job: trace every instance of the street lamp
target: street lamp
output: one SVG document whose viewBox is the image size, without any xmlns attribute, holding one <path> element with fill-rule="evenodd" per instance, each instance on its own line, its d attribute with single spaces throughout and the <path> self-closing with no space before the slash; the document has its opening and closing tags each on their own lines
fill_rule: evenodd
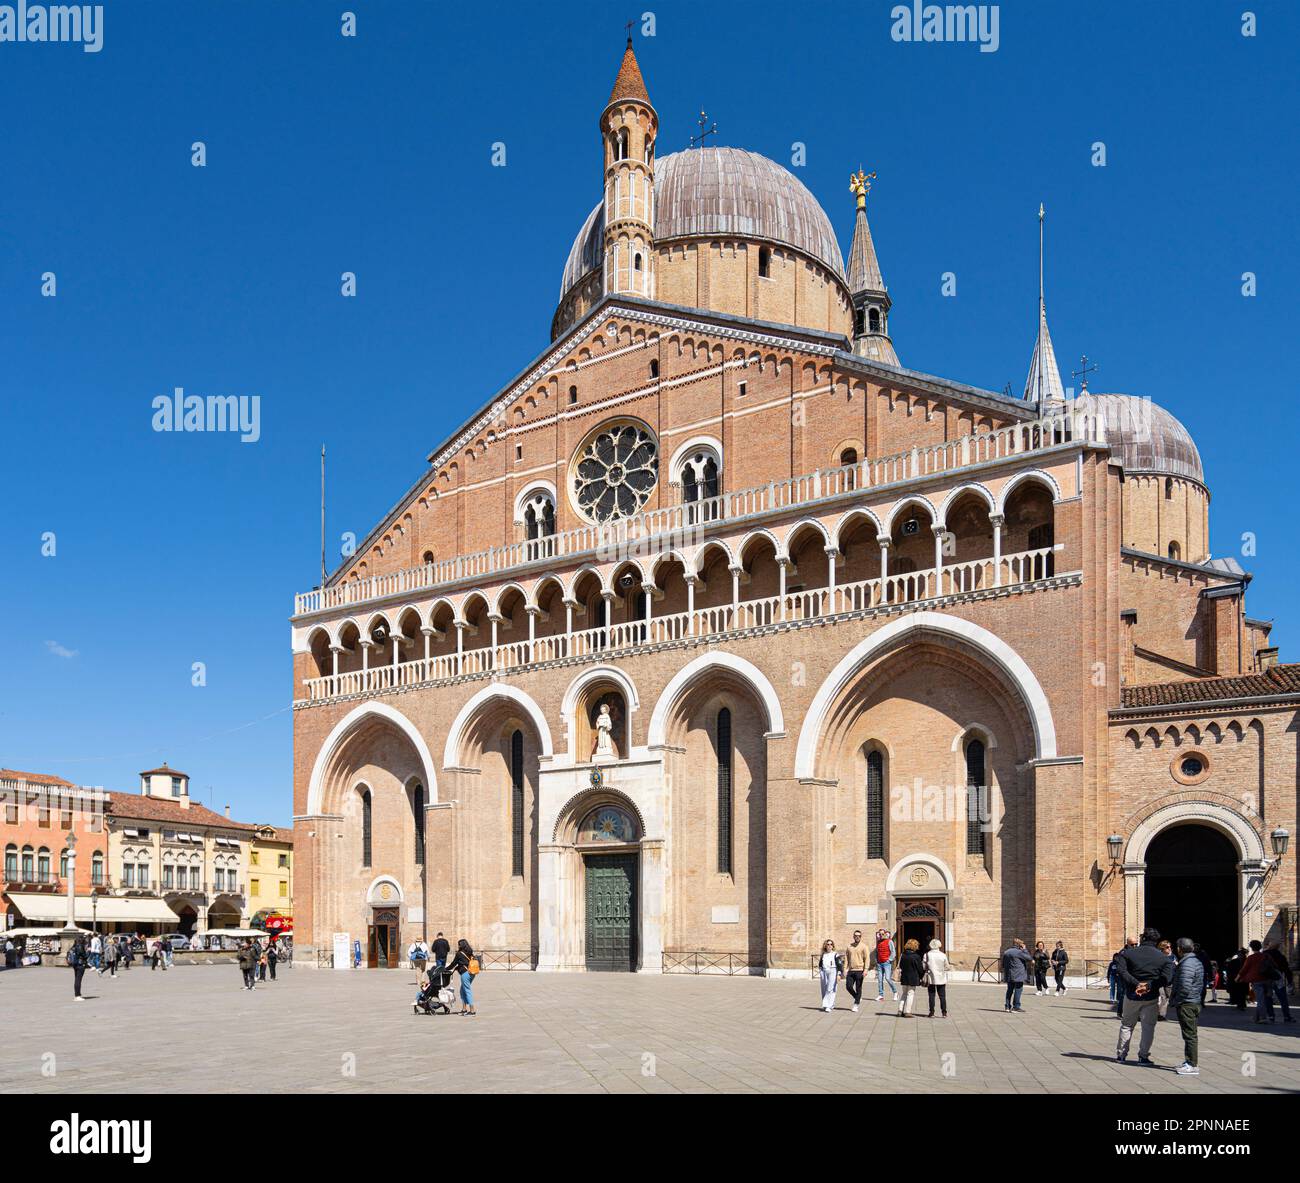
<svg viewBox="0 0 1300 1183">
<path fill-rule="evenodd" d="M 97 888 L 93 888 L 90 894 L 90 898 L 92 905 L 92 930 L 98 935 L 97 922 L 97 906 L 99 895 Z"/>
<path fill-rule="evenodd" d="M 1270 838 L 1273 852 L 1279 861 L 1285 856 L 1289 846 L 1289 833 L 1285 828 L 1279 827 L 1270 833 Z"/>
<path fill-rule="evenodd" d="M 1108 852 L 1112 865 L 1118 865 L 1121 859 L 1124 840 L 1122 835 L 1112 834 L 1107 837 L 1106 842 Z"/>
</svg>

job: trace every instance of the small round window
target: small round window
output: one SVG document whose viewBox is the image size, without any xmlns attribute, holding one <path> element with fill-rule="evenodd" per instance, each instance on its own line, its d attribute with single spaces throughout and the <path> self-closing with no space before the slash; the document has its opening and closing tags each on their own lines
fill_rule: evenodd
<svg viewBox="0 0 1300 1183">
<path fill-rule="evenodd" d="M 1204 770 L 1204 763 L 1199 757 L 1193 756 L 1188 756 L 1183 759 L 1180 766 L 1180 770 L 1184 776 L 1190 778 L 1199 777 Z"/>
</svg>

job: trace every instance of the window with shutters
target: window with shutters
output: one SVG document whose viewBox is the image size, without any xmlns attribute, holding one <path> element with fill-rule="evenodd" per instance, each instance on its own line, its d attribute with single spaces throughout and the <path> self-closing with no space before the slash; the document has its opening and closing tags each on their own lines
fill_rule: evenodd
<svg viewBox="0 0 1300 1183">
<path fill-rule="evenodd" d="M 728 708 L 723 707 L 718 713 L 716 724 L 718 838 L 717 868 L 720 873 L 731 874 L 733 870 L 733 755 L 731 714 Z"/>
<path fill-rule="evenodd" d="M 523 733 L 517 729 L 512 735 L 510 764 L 511 774 L 512 873 L 516 876 L 523 876 L 525 872 L 524 777 Z"/>
<path fill-rule="evenodd" d="M 872 859 L 885 859 L 884 823 L 885 819 L 884 800 L 884 765 L 883 754 L 877 750 L 872 750 L 867 757 L 866 798 L 866 857 Z"/>
</svg>

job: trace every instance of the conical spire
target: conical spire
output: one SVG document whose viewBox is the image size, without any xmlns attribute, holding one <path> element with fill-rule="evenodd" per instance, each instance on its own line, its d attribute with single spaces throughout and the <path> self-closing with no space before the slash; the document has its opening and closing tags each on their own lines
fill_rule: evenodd
<svg viewBox="0 0 1300 1183">
<path fill-rule="evenodd" d="M 1039 325 L 1023 398 L 1041 404 L 1051 400 L 1064 401 L 1065 394 L 1048 327 L 1045 306 L 1043 271 L 1043 228 L 1045 213 L 1043 206 L 1040 202 L 1039 217 L 1039 256 L 1040 266 Z"/>
<path fill-rule="evenodd" d="M 848 258 L 847 277 L 854 312 L 854 353 L 893 366 L 900 365 L 889 335 L 888 318 L 891 304 L 879 265 L 866 214 L 866 196 L 875 177 L 875 173 L 867 174 L 860 169 L 850 179 L 850 190 L 856 195 L 856 218 L 853 238 Z"/>
<path fill-rule="evenodd" d="M 649 96 L 633 48 L 632 39 L 629 35 L 622 62 L 609 99 L 610 104 L 620 100 L 634 99 L 650 104 Z"/>
<path fill-rule="evenodd" d="M 854 232 L 847 265 L 847 276 L 851 294 L 866 291 L 885 291 L 885 286 L 878 262 L 866 214 L 866 187 L 865 176 L 862 191 L 858 193 Z"/>
</svg>

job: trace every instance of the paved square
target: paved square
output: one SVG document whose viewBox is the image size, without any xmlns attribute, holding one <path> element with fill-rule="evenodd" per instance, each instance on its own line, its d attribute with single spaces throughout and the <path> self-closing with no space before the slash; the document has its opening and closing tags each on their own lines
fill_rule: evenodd
<svg viewBox="0 0 1300 1183">
<path fill-rule="evenodd" d="M 1182 1058 L 1177 1023 L 1159 1024 L 1154 1052 L 1160 1070 L 1113 1063 L 1117 1024 L 1100 991 L 1072 991 L 1062 999 L 1026 997 L 1026 1014 L 1005 1015 L 1000 986 L 960 983 L 949 986 L 951 1019 L 899 1020 L 891 1003 L 822 1014 L 814 982 L 747 978 L 486 972 L 476 983 L 477 1018 L 413 1016 L 413 971 L 334 972 L 293 969 L 251 993 L 241 990 L 236 966 L 180 966 L 167 973 L 136 967 L 114 980 L 87 975 L 84 1003 L 73 1002 L 71 972 L 57 967 L 0 972 L 0 1004 L 6 1017 L 0 1092 L 184 1092 L 371 1091 L 742 1092 L 817 1091 L 1190 1093 L 1299 1091 L 1300 1024 L 1264 1026 L 1222 1004 L 1208 1007 L 1201 1030 L 1201 1077 L 1181 1078 L 1171 1070 Z M 448 1078 L 465 1056 L 474 1071 Z"/>
</svg>

